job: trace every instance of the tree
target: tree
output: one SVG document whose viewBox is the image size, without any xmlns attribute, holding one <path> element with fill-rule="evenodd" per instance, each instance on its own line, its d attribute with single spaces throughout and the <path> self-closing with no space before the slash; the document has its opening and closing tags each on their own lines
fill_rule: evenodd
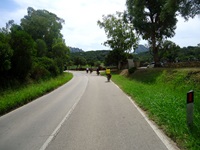
<svg viewBox="0 0 200 150">
<path fill-rule="evenodd" d="M 35 79 L 36 80 L 52 77 L 50 76 L 57 76 L 60 72 L 60 71 L 56 63 L 53 59 L 46 57 L 38 57 L 33 63 L 33 68 L 31 72 L 31 78 Z"/>
<path fill-rule="evenodd" d="M 40 39 L 37 39 L 36 42 L 37 56 L 38 57 L 43 57 L 47 55 L 47 46 L 44 40 Z"/>
<path fill-rule="evenodd" d="M 126 61 L 127 58 L 125 53 L 122 51 L 118 49 L 111 51 L 110 52 L 106 57 L 105 59 L 105 63 L 107 66 L 112 65 L 120 67 L 119 66 L 119 62 L 122 61 L 122 62 Z M 118 69 L 120 69 L 119 67 Z"/>
<path fill-rule="evenodd" d="M 86 59 L 84 57 L 78 56 L 76 57 L 75 57 L 73 61 L 74 61 L 74 65 L 78 66 L 77 67 L 78 69 L 79 65 L 81 68 L 82 65 L 86 65 Z"/>
<path fill-rule="evenodd" d="M 122 56 L 124 52 L 129 52 L 131 49 L 136 47 L 138 43 L 138 39 L 135 34 L 133 25 L 127 22 L 124 19 L 123 13 L 119 12 L 116 12 L 116 14 L 112 15 L 103 16 L 103 21 L 98 21 L 97 24 L 101 27 L 99 28 L 104 28 L 106 34 L 108 39 L 104 44 L 106 46 L 108 46 L 115 51 L 119 52 L 118 55 L 122 54 Z M 118 61 L 122 61 L 120 59 L 119 57 Z"/>
<path fill-rule="evenodd" d="M 101 66 L 101 62 L 100 61 L 96 61 L 95 63 L 94 61 L 94 65 L 97 67 L 100 67 Z"/>
<path fill-rule="evenodd" d="M 156 67 L 160 66 L 159 53 L 159 48 L 162 41 L 167 38 L 173 37 L 175 33 L 174 30 L 175 30 L 177 21 L 176 16 L 176 10 L 174 9 L 170 10 L 165 7 L 167 0 L 159 0 L 155 1 L 149 0 L 127 0 L 126 5 L 127 3 L 128 13 L 131 18 L 131 20 L 137 32 L 137 33 L 141 35 L 143 39 L 148 40 L 152 50 L 155 64 L 155 68 Z"/>
<path fill-rule="evenodd" d="M 11 59 L 13 55 L 13 49 L 11 47 L 9 41 L 10 43 L 10 33 L 9 35 L 10 28 L 14 23 L 13 19 L 12 21 L 11 19 L 10 22 L 9 20 L 7 24 L 6 22 L 6 28 L 0 28 L 0 76 L 4 76 L 7 72 L 7 71 L 11 69 Z"/>
<path fill-rule="evenodd" d="M 53 58 L 55 61 L 60 71 L 61 74 L 64 70 L 64 66 L 66 65 L 67 59 L 69 55 L 69 51 L 70 51 L 69 49 L 61 39 L 58 39 L 54 44 L 52 50 Z"/>
<path fill-rule="evenodd" d="M 189 47 L 184 47 L 180 49 L 178 56 L 179 57 L 179 61 L 199 61 L 200 59 L 200 47 L 196 46 L 197 47 L 191 46 L 187 46 Z"/>
<path fill-rule="evenodd" d="M 21 27 L 17 25 L 13 25 L 11 28 L 11 39 L 10 43 L 11 47 L 13 50 L 13 55 L 11 59 L 12 66 L 11 70 L 13 77 L 18 79 L 19 80 L 23 81 L 29 74 L 32 68 L 32 58 L 35 52 L 35 47 L 34 42 L 30 35 L 21 29 Z"/>
<path fill-rule="evenodd" d="M 92 67 L 93 66 L 95 65 L 95 61 L 92 57 L 89 59 L 87 59 L 87 64 Z"/>
<path fill-rule="evenodd" d="M 13 54 L 13 50 L 10 46 L 9 41 L 10 40 L 9 35 L 6 34 L 2 32 L 0 32 L 0 76 L 2 76 L 2 74 L 10 69 L 11 69 L 11 58 Z"/>
<path fill-rule="evenodd" d="M 62 38 L 61 30 L 62 28 L 62 23 L 64 23 L 64 20 L 58 17 L 54 14 L 45 10 L 34 10 L 33 8 L 30 7 L 27 9 L 28 13 L 29 14 L 23 17 L 25 18 L 21 19 L 21 25 L 24 30 L 31 35 L 34 40 L 40 39 L 44 40 L 47 46 L 48 50 L 51 50 L 52 48 L 54 39 Z"/>
<path fill-rule="evenodd" d="M 177 21 L 176 17 L 179 12 L 187 21 L 189 17 L 193 17 L 196 15 L 200 14 L 200 0 L 159 0 L 155 1 L 149 0 L 127 0 L 126 5 L 127 3 L 128 13 L 132 19 L 134 25 L 138 33 L 142 35 L 143 39 L 144 39 L 148 40 L 149 44 L 150 44 L 153 51 L 154 60 L 156 66 L 159 66 L 159 57 L 158 55 L 159 47 L 163 40 L 174 36 L 174 31 L 176 27 L 176 25 L 175 27 Z"/>
<path fill-rule="evenodd" d="M 171 41 L 166 40 L 162 45 L 160 51 L 161 54 L 160 55 L 161 58 L 166 61 L 171 62 L 175 62 L 178 56 L 178 53 L 180 49 L 180 47 Z"/>
<path fill-rule="evenodd" d="M 195 16 L 200 14 L 200 0 L 168 0 L 166 4 L 165 3 L 165 7 L 167 10 L 171 10 L 173 9 L 175 11 L 179 12 L 182 16 L 183 17 L 187 20 L 191 17 L 191 18 L 195 17 Z"/>
</svg>

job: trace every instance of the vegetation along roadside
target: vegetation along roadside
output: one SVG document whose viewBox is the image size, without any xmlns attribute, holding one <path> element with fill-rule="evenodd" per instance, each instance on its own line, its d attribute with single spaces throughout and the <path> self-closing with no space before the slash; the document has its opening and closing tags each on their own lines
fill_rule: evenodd
<svg viewBox="0 0 200 150">
<path fill-rule="evenodd" d="M 51 91 L 65 83 L 69 81 L 73 76 L 71 73 L 66 73 L 66 72 L 54 78 L 49 79 L 44 81 L 42 81 L 35 83 L 26 85 L 21 87 L 17 89 L 7 90 L 0 93 L 0 115 L 2 115 L 16 108 L 28 103 L 29 102 L 40 96 L 41 96 Z"/>
<path fill-rule="evenodd" d="M 134 99 L 134 100 L 141 108 L 147 112 L 148 116 L 158 124 L 170 138 L 176 142 L 181 149 L 195 150 L 200 149 L 200 100 L 200 69 L 162 69 L 157 69 L 147 69 L 137 70 L 132 74 L 127 75 L 126 73 L 120 74 L 113 74 L 112 79 L 123 90 Z M 189 129 L 186 122 L 186 94 L 190 89 L 194 90 L 194 119 L 192 128 Z"/>
</svg>

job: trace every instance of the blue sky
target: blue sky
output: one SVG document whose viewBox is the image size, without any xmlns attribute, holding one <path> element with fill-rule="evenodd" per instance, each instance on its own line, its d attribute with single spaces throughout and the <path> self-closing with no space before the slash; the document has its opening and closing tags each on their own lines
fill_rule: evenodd
<svg viewBox="0 0 200 150">
<path fill-rule="evenodd" d="M 14 2 L 16 1 L 10 0 L 1 0 L 0 3 L 0 7 L 1 11 L 4 10 L 5 12 L 8 11 L 13 11 L 17 9 L 18 5 L 18 4 Z"/>
<path fill-rule="evenodd" d="M 103 29 L 100 29 L 97 25 L 97 21 L 102 19 L 102 15 L 113 14 L 117 11 L 123 11 L 126 9 L 125 4 L 126 0 L 0 0 L 0 28 L 5 27 L 6 23 L 10 20 L 14 20 L 16 24 L 20 24 L 20 20 L 27 14 L 27 8 L 32 6 L 35 10 L 40 9 L 45 9 L 55 14 L 59 17 L 64 19 L 65 23 L 63 26 L 62 33 L 66 42 L 66 45 L 80 48 L 86 51 L 89 50 L 94 50 L 109 49 L 109 47 L 105 47 L 101 44 L 107 39 Z M 184 19 L 179 17 L 177 25 L 176 34 L 172 39 L 168 39 L 182 47 L 187 46 L 197 46 L 200 42 L 200 17 L 197 16 L 193 19 L 189 19 L 189 21 L 185 23 Z M 140 44 L 146 44 L 146 42 L 141 39 Z"/>
</svg>

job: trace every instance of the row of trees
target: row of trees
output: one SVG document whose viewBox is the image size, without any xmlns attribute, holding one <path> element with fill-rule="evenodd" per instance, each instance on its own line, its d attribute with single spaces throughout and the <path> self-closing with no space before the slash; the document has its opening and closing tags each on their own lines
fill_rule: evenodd
<svg viewBox="0 0 200 150">
<path fill-rule="evenodd" d="M 168 40 L 163 43 L 159 52 L 160 60 L 163 64 L 164 66 L 170 64 L 170 63 L 187 62 L 193 62 L 200 61 L 200 45 L 194 46 L 190 46 L 181 48 L 177 45 L 171 41 L 168 41 Z M 145 52 L 137 54 L 133 54 L 133 59 L 136 60 L 140 61 L 142 66 L 145 66 L 151 62 L 153 62 L 153 56 L 151 52 L 152 51 L 149 51 Z"/>
<path fill-rule="evenodd" d="M 99 51 L 95 51 L 79 52 L 71 53 L 70 56 L 70 63 L 71 61 L 70 65 L 75 65 L 77 68 L 82 66 L 89 65 L 89 67 L 95 66 L 96 67 L 100 66 L 103 63 L 105 63 L 105 57 L 107 57 L 107 56 L 110 51 L 106 50 L 97 50 Z"/>
<path fill-rule="evenodd" d="M 154 61 L 152 51 L 145 51 L 147 52 L 138 51 L 138 53 L 130 53 L 119 56 L 117 53 L 113 53 L 114 51 L 103 50 L 99 50 L 97 51 L 77 52 L 73 53 L 73 51 L 70 55 L 70 65 L 73 66 L 79 67 L 87 65 L 92 66 L 100 66 L 98 65 L 103 64 L 106 66 L 117 66 L 118 62 L 116 58 L 120 57 L 124 57 L 124 62 L 128 61 L 126 59 L 127 57 L 134 60 L 135 61 L 141 61 L 140 65 L 142 66 L 146 66 L 150 63 Z M 168 40 L 161 44 L 161 45 L 159 53 L 160 60 L 162 64 L 166 67 L 171 63 L 186 62 L 190 61 L 195 63 L 196 61 L 200 61 L 200 43 L 196 46 L 190 46 L 181 48 L 173 42 Z"/>
<path fill-rule="evenodd" d="M 20 25 L 15 24 L 12 20 L 7 23 L 5 28 L 0 28 L 0 78 L 1 86 L 8 86 L 8 84 L 23 82 L 28 79 L 32 78 L 33 79 L 38 80 L 42 78 L 46 78 L 57 75 L 63 72 L 65 64 L 68 58 L 69 54 L 69 48 L 66 46 L 61 34 L 62 24 L 65 21 L 54 14 L 45 10 L 35 10 L 30 7 L 27 10 L 28 14 L 23 17 L 21 21 Z"/>
<path fill-rule="evenodd" d="M 137 0 L 126 0 L 127 11 L 121 13 L 117 12 L 117 13 L 113 15 L 103 16 L 103 20 L 96 23 L 101 27 L 99 28 L 104 28 L 106 34 L 108 39 L 104 44 L 105 45 L 111 47 L 113 50 L 111 56 L 115 56 L 118 57 L 116 61 L 122 61 L 125 55 L 130 49 L 135 48 L 138 43 L 139 37 L 142 37 L 143 39 L 148 41 L 149 47 L 152 52 L 155 64 L 155 68 L 160 66 L 160 61 L 164 55 L 163 53 L 167 53 L 167 49 L 163 50 L 162 48 L 163 44 L 167 38 L 172 38 L 175 34 L 176 25 L 177 21 L 177 17 L 178 14 L 182 15 L 186 20 L 190 17 L 194 17 L 195 15 L 200 14 L 200 1 L 198 0 Z M 121 56 L 117 56 L 118 53 Z"/>
</svg>

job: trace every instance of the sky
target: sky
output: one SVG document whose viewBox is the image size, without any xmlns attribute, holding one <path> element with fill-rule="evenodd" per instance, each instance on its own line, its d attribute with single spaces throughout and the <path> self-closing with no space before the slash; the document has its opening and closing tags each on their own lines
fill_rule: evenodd
<svg viewBox="0 0 200 150">
<path fill-rule="evenodd" d="M 14 20 L 16 24 L 20 24 L 20 20 L 27 14 L 27 8 L 30 7 L 34 8 L 36 10 L 40 9 L 44 9 L 55 14 L 59 17 L 65 20 L 65 24 L 63 24 L 63 28 L 61 31 L 65 40 L 67 46 L 80 48 L 85 51 L 94 50 L 106 50 L 111 48 L 105 47 L 102 43 L 107 40 L 104 29 L 100 29 L 97 23 L 98 20 L 102 20 L 102 15 L 115 14 L 117 10 L 123 12 L 126 8 L 125 4 L 127 0 L 0 0 L 0 28 L 5 27 L 7 22 L 10 20 Z M 186 22 L 183 18 L 179 17 L 178 20 L 177 27 L 175 31 L 175 35 L 173 38 L 169 39 L 181 47 L 193 46 L 197 46 L 200 42 L 200 16 L 196 16 L 194 19 L 190 19 Z M 141 39 L 139 44 L 147 44 L 147 42 Z"/>
</svg>

